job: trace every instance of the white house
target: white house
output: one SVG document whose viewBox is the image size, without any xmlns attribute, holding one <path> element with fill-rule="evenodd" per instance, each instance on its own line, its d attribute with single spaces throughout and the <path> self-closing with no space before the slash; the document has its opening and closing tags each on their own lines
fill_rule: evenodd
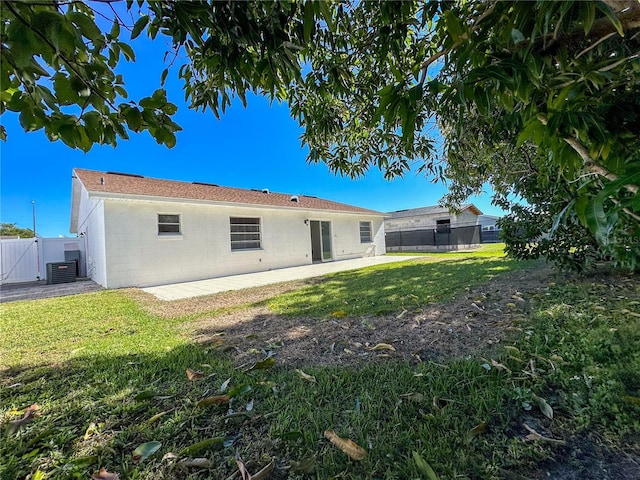
<svg viewBox="0 0 640 480">
<path fill-rule="evenodd" d="M 197 182 L 185 182 L 148 178 L 131 174 L 73 169 L 71 231 L 85 237 L 87 275 L 106 288 L 137 286 L 141 287 L 262 271 L 321 262 L 385 254 L 385 243 L 383 213 L 305 195 L 294 195 L 225 187 Z"/>
<path fill-rule="evenodd" d="M 479 219 L 482 213 L 474 204 L 462 205 L 458 213 L 451 212 L 448 208 L 439 206 L 430 206 L 389 212 L 384 221 L 384 227 L 386 234 L 386 247 L 388 252 L 399 251 L 427 251 L 450 250 L 460 248 L 466 248 L 478 245 L 481 241 L 480 236 Z"/>
</svg>

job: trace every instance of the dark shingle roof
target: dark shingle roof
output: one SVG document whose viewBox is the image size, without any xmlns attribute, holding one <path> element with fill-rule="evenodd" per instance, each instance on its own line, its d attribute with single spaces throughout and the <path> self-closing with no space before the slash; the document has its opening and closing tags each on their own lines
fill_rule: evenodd
<svg viewBox="0 0 640 480">
<path fill-rule="evenodd" d="M 138 175 L 113 172 L 102 172 L 90 170 L 74 169 L 74 173 L 82 183 L 88 192 L 96 194 L 138 196 L 204 201 L 215 203 L 234 203 L 246 205 L 253 205 L 283 207 L 306 210 L 323 210 L 351 213 L 383 215 L 383 213 L 346 204 L 331 201 L 312 196 L 277 193 L 273 193 L 262 190 L 252 190 L 220 186 L 198 182 L 188 182 L 148 178 Z M 292 201 L 292 197 L 297 197 L 298 202 Z"/>
</svg>

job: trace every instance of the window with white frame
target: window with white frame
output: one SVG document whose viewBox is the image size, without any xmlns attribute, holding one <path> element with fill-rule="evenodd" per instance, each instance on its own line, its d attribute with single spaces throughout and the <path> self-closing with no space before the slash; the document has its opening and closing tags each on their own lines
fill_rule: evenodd
<svg viewBox="0 0 640 480">
<path fill-rule="evenodd" d="M 180 214 L 158 214 L 158 235 L 178 235 L 181 233 L 180 226 Z"/>
<path fill-rule="evenodd" d="M 232 251 L 253 249 L 261 249 L 261 223 L 260 218 L 234 217 L 230 217 L 230 233 L 231 249 Z"/>
<path fill-rule="evenodd" d="M 361 221 L 359 222 L 360 236 L 360 243 L 372 243 L 372 227 L 371 222 Z"/>
</svg>

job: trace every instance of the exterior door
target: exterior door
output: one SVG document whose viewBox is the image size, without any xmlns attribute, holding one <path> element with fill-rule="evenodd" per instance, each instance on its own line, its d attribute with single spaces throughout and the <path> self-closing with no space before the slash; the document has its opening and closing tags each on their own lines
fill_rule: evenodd
<svg viewBox="0 0 640 480">
<path fill-rule="evenodd" d="M 332 260 L 331 229 L 330 221 L 311 221 L 310 224 L 312 251 L 312 258 L 313 262 L 320 262 Z"/>
</svg>

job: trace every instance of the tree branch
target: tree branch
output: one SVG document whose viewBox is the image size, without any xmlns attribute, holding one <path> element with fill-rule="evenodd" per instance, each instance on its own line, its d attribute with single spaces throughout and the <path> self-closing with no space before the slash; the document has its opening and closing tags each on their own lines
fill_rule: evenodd
<svg viewBox="0 0 640 480">
<path fill-rule="evenodd" d="M 575 44 L 581 40 L 591 40 L 597 38 L 599 43 L 603 37 L 618 33 L 616 26 L 608 17 L 602 17 L 595 20 L 587 33 L 580 29 L 558 35 L 554 34 L 538 38 L 534 43 L 538 48 L 542 45 L 542 52 L 553 50 L 557 44 Z M 622 26 L 622 31 L 629 31 L 640 27 L 640 2 L 636 1 L 627 2 L 615 0 L 603 1 L 610 7 Z M 547 40 L 551 40 L 548 44 Z M 620 7 L 624 4 L 623 8 Z"/>
<path fill-rule="evenodd" d="M 610 172 L 591 157 L 587 149 L 577 139 L 570 137 L 564 137 L 563 140 L 575 150 L 579 155 L 582 158 L 585 168 L 589 171 L 605 178 L 611 181 L 616 181 L 619 177 L 615 173 Z M 624 185 L 625 189 L 634 194 L 638 194 L 639 189 L 638 185 L 629 184 Z M 543 125 L 547 126 L 547 119 L 541 113 L 536 117 Z"/>
</svg>

